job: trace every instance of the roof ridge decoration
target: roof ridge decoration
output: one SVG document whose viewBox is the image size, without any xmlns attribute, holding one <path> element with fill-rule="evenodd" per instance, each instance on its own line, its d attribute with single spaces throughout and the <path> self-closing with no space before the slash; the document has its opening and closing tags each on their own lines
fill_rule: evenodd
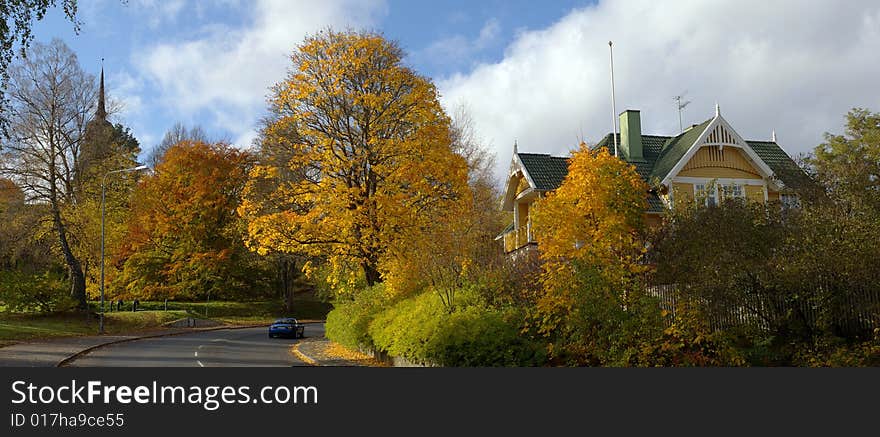
<svg viewBox="0 0 880 437">
<path fill-rule="evenodd" d="M 720 148 L 727 146 L 742 149 L 748 160 L 772 183 L 776 179 L 773 171 L 759 156 L 752 148 L 730 125 L 720 114 L 720 111 L 707 125 L 693 143 L 689 146 L 687 150 L 667 174 L 662 177 L 661 184 L 669 186 L 672 180 L 683 168 L 702 146 L 716 146 Z"/>
</svg>

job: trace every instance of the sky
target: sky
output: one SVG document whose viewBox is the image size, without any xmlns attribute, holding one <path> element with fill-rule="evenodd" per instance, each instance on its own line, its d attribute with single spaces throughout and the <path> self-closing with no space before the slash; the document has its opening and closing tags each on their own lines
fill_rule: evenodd
<svg viewBox="0 0 880 437">
<path fill-rule="evenodd" d="M 285 77 L 290 54 L 305 36 L 326 28 L 374 30 L 399 43 L 407 52 L 405 63 L 437 84 L 443 105 L 451 115 L 461 106 L 472 116 L 478 137 L 496 154 L 496 177 L 504 178 L 515 141 L 520 151 L 565 155 L 581 141 L 595 142 L 612 130 L 608 41 L 613 39 L 616 110 L 639 109 L 644 134 L 675 135 L 680 131 L 674 95 L 691 102 L 682 113 L 685 126 L 712 118 L 716 103 L 736 131 L 749 140 L 769 139 L 775 130 L 779 144 L 792 156 L 808 152 L 822 142 L 824 132 L 842 133 L 846 111 L 858 106 L 880 112 L 880 3 L 875 0 L 700 0 L 486 1 L 324 0 L 318 1 L 274 0 L 79 0 L 79 16 L 82 26 L 78 35 L 57 9 L 35 26 L 35 39 L 44 43 L 59 37 L 76 52 L 84 69 L 98 75 L 103 57 L 108 96 L 122 105 L 114 120 L 130 127 L 147 155 L 175 122 L 201 126 L 212 138 L 250 147 L 271 86 Z"/>
</svg>

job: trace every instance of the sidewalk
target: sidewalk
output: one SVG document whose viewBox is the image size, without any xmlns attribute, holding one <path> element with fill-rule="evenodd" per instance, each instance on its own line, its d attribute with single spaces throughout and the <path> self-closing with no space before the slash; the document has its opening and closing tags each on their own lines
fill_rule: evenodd
<svg viewBox="0 0 880 437">
<path fill-rule="evenodd" d="M 311 339 L 306 339 L 294 345 L 293 350 L 294 354 L 308 363 L 314 366 L 328 366 L 357 367 L 378 366 L 379 364 L 369 356 L 345 350 L 326 338 L 315 338 Z"/>
</svg>

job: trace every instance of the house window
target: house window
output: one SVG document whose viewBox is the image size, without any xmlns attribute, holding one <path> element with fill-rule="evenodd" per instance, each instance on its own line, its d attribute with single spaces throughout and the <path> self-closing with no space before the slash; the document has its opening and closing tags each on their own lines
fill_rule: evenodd
<svg viewBox="0 0 880 437">
<path fill-rule="evenodd" d="M 697 184 L 693 187 L 695 188 L 695 199 L 698 201 L 702 201 L 707 206 L 716 206 L 718 202 L 717 201 L 717 195 L 715 187 L 715 184 Z"/>
<path fill-rule="evenodd" d="M 782 193 L 780 196 L 780 200 L 783 209 L 798 208 L 800 207 L 798 195 L 794 194 L 790 194 Z"/>
<path fill-rule="evenodd" d="M 737 184 L 726 184 L 722 186 L 722 199 L 734 199 L 732 198 L 741 199 L 745 199 L 745 194 L 743 185 Z"/>
<path fill-rule="evenodd" d="M 716 191 L 716 185 L 713 183 L 709 184 L 694 184 L 695 194 L 696 201 L 702 201 L 707 206 L 717 206 L 722 200 L 729 199 L 745 199 L 745 193 L 744 186 L 740 184 L 726 184 L 720 185 L 720 189 Z"/>
</svg>

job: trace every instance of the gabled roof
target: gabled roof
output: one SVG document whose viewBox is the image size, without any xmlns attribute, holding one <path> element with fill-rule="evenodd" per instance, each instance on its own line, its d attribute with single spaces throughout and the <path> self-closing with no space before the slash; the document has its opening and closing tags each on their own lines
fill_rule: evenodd
<svg viewBox="0 0 880 437">
<path fill-rule="evenodd" d="M 712 118 L 698 125 L 693 126 L 677 136 L 669 138 L 663 147 L 662 152 L 658 158 L 651 172 L 650 177 L 646 179 L 650 184 L 652 180 L 663 180 L 697 140 L 712 120 Z"/>
<path fill-rule="evenodd" d="M 625 158 L 621 158 L 634 165 L 642 178 L 650 185 L 655 186 L 659 184 L 682 159 L 688 151 L 716 118 L 712 118 L 693 126 L 677 136 L 642 136 L 644 148 L 644 162 L 635 161 L 631 162 Z M 801 169 L 778 144 L 772 141 L 765 141 L 743 140 L 784 185 L 789 186 L 795 186 L 804 175 Z M 611 134 L 607 134 L 594 148 L 607 147 L 613 154 L 613 146 Z"/>
<path fill-rule="evenodd" d="M 543 191 L 556 189 L 560 186 L 568 172 L 568 159 L 564 157 L 556 157 L 546 154 L 518 153 L 520 161 L 534 184 L 532 188 Z"/>
<path fill-rule="evenodd" d="M 621 158 L 635 167 L 637 172 L 649 186 L 657 187 L 696 146 L 718 144 L 709 141 L 711 132 L 706 131 L 715 129 L 722 123 L 730 134 L 724 143 L 743 148 L 746 154 L 761 161 L 754 163 L 766 173 L 771 171 L 774 177 L 789 187 L 797 187 L 807 177 L 790 156 L 774 141 L 753 141 L 740 138 L 720 115 L 716 116 L 689 128 L 677 136 L 642 135 L 643 153 L 643 160 L 630 160 L 623 156 Z M 526 177 L 533 189 L 543 191 L 553 190 L 559 187 L 567 174 L 569 158 L 552 156 L 547 154 L 515 153 L 513 159 L 514 164 L 519 163 Z M 663 212 L 664 204 L 656 194 L 648 194 L 649 212 Z M 613 145 L 612 134 L 608 134 L 592 148 L 595 149 L 605 147 L 613 154 Z M 618 145 L 621 136 L 617 134 Z M 508 190 L 516 189 L 508 186 Z"/>
</svg>

